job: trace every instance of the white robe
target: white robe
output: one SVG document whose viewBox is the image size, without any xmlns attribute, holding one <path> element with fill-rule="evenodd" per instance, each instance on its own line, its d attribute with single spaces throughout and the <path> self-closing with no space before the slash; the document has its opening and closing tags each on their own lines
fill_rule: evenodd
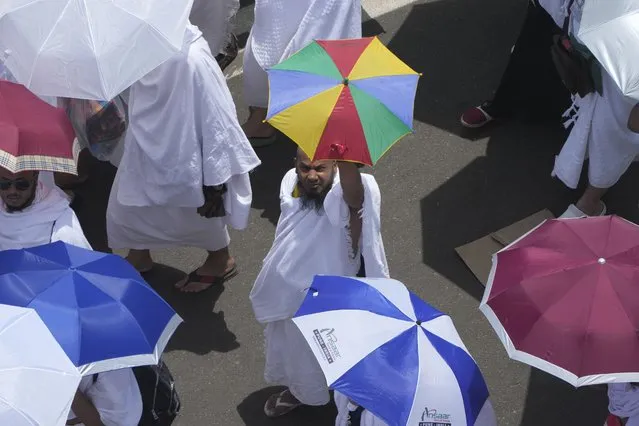
<svg viewBox="0 0 639 426">
<path fill-rule="evenodd" d="M 582 98 L 576 95 L 575 106 L 579 108 L 576 118 L 568 121 L 574 124 L 569 136 L 556 160 L 552 175 L 560 179 L 568 187 L 574 189 L 578 186 L 584 162 L 588 157 L 588 180 L 591 185 L 598 188 L 610 188 L 619 180 L 639 154 L 639 135 L 629 130 L 627 124 L 632 109 L 637 102 L 625 96 L 606 71 L 602 68 L 602 95 L 592 93 Z M 578 0 L 573 4 L 569 31 L 574 34 L 578 33 L 584 0 Z M 560 9 L 565 17 L 567 0 L 565 0 Z"/>
<path fill-rule="evenodd" d="M 237 12 L 240 6 L 240 0 L 195 0 L 192 7 L 190 17 L 191 22 L 199 28 L 202 32 L 209 45 L 211 51 L 215 56 L 222 51 L 229 39 L 229 35 L 231 31 L 231 19 Z"/>
<path fill-rule="evenodd" d="M 124 150 L 110 197 L 107 212 L 107 230 L 110 248 L 156 249 L 172 247 L 178 245 L 198 247 L 213 251 L 229 245 L 226 223 L 240 230 L 247 226 L 252 194 L 248 175 L 260 162 L 238 123 L 234 103 L 221 71 L 197 27 L 189 26 L 182 51 L 133 85 L 129 95 L 129 125 L 124 142 Z M 228 192 L 225 196 L 226 218 L 204 219 L 195 210 L 204 203 L 202 186 L 218 185 L 227 183 Z"/>
<path fill-rule="evenodd" d="M 248 105 L 267 108 L 268 104 L 268 79 L 265 70 L 287 58 L 316 39 L 361 38 L 361 0 L 256 0 L 254 21 L 244 55 L 243 77 L 245 101 Z"/>
<path fill-rule="evenodd" d="M 273 245 L 267 255 L 250 295 L 254 312 L 258 321 L 266 324 L 265 332 L 266 356 L 265 379 L 269 383 L 287 386 L 300 401 L 308 405 L 323 405 L 329 402 L 328 389 L 322 371 L 301 333 L 290 319 L 298 309 L 315 275 L 319 274 L 353 276 L 357 274 L 360 264 L 360 253 L 353 253 L 349 230 L 350 210 L 343 199 L 343 194 L 338 175 L 324 201 L 324 213 L 319 215 L 313 208 L 301 210 L 301 200 L 291 195 L 297 183 L 297 175 L 293 168 L 283 178 L 280 191 L 281 211 Z M 362 212 L 362 235 L 358 246 L 365 260 L 367 277 L 389 277 L 380 229 L 380 209 L 381 199 L 378 186 L 373 176 L 362 174 L 365 193 L 365 200 Z"/>
<path fill-rule="evenodd" d="M 615 384 L 608 384 L 609 412 L 614 415 L 623 418 L 628 418 L 627 426 L 639 426 L 639 388 L 633 386 L 629 383 L 613 383 Z"/>
<path fill-rule="evenodd" d="M 338 414 L 336 419 L 335 426 L 349 426 L 348 422 L 349 410 L 349 401 L 347 397 L 339 392 L 335 391 L 334 395 L 335 403 L 338 410 Z M 474 425 L 475 426 L 496 426 L 497 424 L 495 413 L 490 401 L 486 401 L 480 412 Z M 366 410 L 362 413 L 360 426 L 387 426 L 387 424 Z"/>
<path fill-rule="evenodd" d="M 56 241 L 60 241 L 84 248 L 92 249 L 84 234 L 74 211 L 70 208 L 68 199 L 64 193 L 56 187 L 46 186 L 43 182 L 39 182 L 36 191 L 36 195 L 32 204 L 24 210 L 17 212 L 8 212 L 4 205 L 0 206 L 0 250 L 19 249 L 34 247 Z"/>
<path fill-rule="evenodd" d="M 99 373 L 94 383 L 93 375 L 83 377 L 78 388 L 93 404 L 100 415 L 102 422 L 105 426 L 137 426 L 141 417 L 143 407 L 141 395 L 134 373 L 130 368 L 115 370 Z M 75 419 L 75 415 L 72 410 L 67 419 Z M 85 425 L 81 422 L 79 426 Z"/>
</svg>

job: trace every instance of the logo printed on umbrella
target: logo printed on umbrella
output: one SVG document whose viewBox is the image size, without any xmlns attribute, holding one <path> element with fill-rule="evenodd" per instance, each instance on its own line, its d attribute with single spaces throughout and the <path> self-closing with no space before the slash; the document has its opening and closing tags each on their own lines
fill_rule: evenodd
<svg viewBox="0 0 639 426">
<path fill-rule="evenodd" d="M 439 413 L 436 409 L 430 409 L 430 410 L 426 407 L 421 417 L 421 421 L 419 422 L 419 426 L 452 426 L 451 418 L 450 414 Z"/>
<path fill-rule="evenodd" d="M 335 334 L 335 328 L 325 328 L 320 330 L 314 328 L 313 332 L 315 339 L 316 344 L 318 345 L 322 352 L 325 360 L 330 364 L 334 363 L 337 358 L 342 358 L 337 345 L 338 340 Z"/>
</svg>

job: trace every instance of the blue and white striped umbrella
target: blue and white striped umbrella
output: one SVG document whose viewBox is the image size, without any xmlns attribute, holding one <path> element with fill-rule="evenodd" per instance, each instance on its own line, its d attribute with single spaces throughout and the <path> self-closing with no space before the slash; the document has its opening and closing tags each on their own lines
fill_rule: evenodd
<svg viewBox="0 0 639 426">
<path fill-rule="evenodd" d="M 149 286 L 132 266 L 119 256 L 88 250 L 60 242 L 19 250 L 0 251 L 0 304 L 31 308 L 35 310 L 69 358 L 83 375 L 133 366 L 156 364 L 169 339 L 182 320 L 168 304 Z"/>
<path fill-rule="evenodd" d="M 318 360 L 330 387 L 346 395 L 353 401 L 371 412 L 391 426 L 470 426 L 475 424 L 488 400 L 488 390 L 480 370 L 462 342 L 450 318 L 424 302 L 407 290 L 403 283 L 390 279 L 364 279 L 333 276 L 316 276 L 303 303 L 293 320 L 304 336 Z"/>
</svg>

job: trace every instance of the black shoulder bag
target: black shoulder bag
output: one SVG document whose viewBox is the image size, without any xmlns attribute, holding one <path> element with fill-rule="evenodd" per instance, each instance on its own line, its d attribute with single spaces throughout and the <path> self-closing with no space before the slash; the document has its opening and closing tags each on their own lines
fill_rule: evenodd
<svg viewBox="0 0 639 426">
<path fill-rule="evenodd" d="M 570 0 L 568 7 L 568 14 L 564 21 L 562 34 L 553 36 L 553 43 L 551 47 L 551 56 L 560 77 L 568 90 L 573 94 L 579 94 L 580 98 L 595 91 L 595 85 L 591 71 L 592 63 L 592 59 L 587 59 L 580 53 L 571 39 L 568 33 L 572 6 L 575 0 Z"/>
</svg>

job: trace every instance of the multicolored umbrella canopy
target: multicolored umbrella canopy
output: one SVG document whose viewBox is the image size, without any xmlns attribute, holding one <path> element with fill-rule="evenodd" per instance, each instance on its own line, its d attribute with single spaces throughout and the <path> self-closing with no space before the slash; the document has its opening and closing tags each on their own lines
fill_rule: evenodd
<svg viewBox="0 0 639 426">
<path fill-rule="evenodd" d="M 546 371 L 576 386 L 618 382 L 639 382 L 639 279 L 639 226 L 616 216 L 570 219 L 559 219 L 547 221 L 494 256 L 492 270 L 480 307 L 497 333 L 512 358 Z"/>
<path fill-rule="evenodd" d="M 317 40 L 283 62 L 268 70 L 270 93 L 268 113 L 266 121 L 296 142 L 312 160 L 331 159 L 350 161 L 372 165 L 399 139 L 412 131 L 414 101 L 419 75 L 399 59 L 376 38 L 340 40 Z"/>
</svg>

